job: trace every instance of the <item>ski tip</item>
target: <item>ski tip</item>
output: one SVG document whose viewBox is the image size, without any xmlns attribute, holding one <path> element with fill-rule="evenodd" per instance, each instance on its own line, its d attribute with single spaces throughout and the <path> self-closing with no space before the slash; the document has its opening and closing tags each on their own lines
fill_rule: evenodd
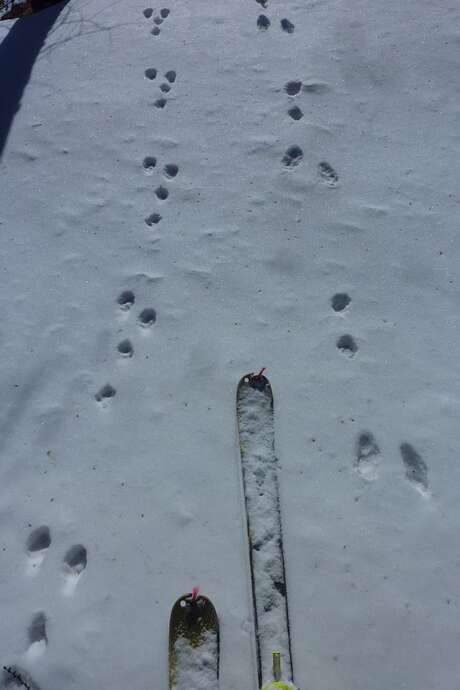
<svg viewBox="0 0 460 690">
<path fill-rule="evenodd" d="M 264 374 L 266 367 L 264 367 L 257 373 L 252 372 L 243 376 L 240 380 L 239 384 L 239 388 L 246 387 L 250 387 L 257 390 L 264 391 L 270 384 L 269 380 Z"/>
</svg>

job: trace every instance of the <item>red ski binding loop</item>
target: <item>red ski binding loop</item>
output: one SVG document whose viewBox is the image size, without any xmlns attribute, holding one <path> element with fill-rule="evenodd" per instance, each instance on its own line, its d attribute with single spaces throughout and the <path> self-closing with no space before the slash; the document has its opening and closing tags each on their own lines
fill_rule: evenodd
<svg viewBox="0 0 460 690">
<path fill-rule="evenodd" d="M 200 591 L 200 588 L 197 586 L 192 587 L 191 598 L 192 601 L 196 601 Z"/>
</svg>

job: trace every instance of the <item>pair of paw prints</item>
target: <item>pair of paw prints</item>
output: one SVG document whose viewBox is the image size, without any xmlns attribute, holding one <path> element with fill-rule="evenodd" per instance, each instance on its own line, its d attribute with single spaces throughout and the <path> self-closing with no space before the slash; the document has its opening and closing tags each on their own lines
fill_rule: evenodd
<svg viewBox="0 0 460 690">
<path fill-rule="evenodd" d="M 321 182 L 327 186 L 334 187 L 338 184 L 338 175 L 332 166 L 325 161 L 322 161 L 318 164 L 317 169 L 318 177 Z M 282 159 L 282 163 L 285 168 L 294 168 L 302 161 L 304 156 L 303 151 L 299 145 L 291 145 L 285 152 Z"/>
<path fill-rule="evenodd" d="M 268 30 L 271 25 L 271 21 L 268 16 L 264 14 L 260 14 L 257 19 L 257 26 L 259 30 L 264 31 Z M 284 18 L 280 20 L 280 26 L 283 31 L 289 34 L 294 34 L 295 26 L 288 18 Z M 259 0 L 255 0 L 265 8 L 268 6 L 268 2 L 263 3 Z"/>
<path fill-rule="evenodd" d="M 172 70 L 168 70 L 164 75 L 164 80 L 160 84 L 159 88 L 163 95 L 171 92 L 172 86 L 176 81 L 177 75 L 176 71 Z M 151 67 L 144 70 L 144 77 L 150 81 L 155 81 L 158 75 L 158 72 L 156 68 Z M 164 95 L 154 101 L 154 106 L 157 108 L 162 109 L 166 106 L 167 100 Z"/>
<path fill-rule="evenodd" d="M 292 102 L 302 91 L 313 94 L 322 93 L 329 90 L 329 87 L 325 84 L 320 82 L 312 81 L 304 83 L 300 80 L 290 80 L 285 84 L 284 89 L 285 93 L 289 96 L 292 104 L 288 110 L 288 115 L 295 121 L 302 119 L 303 113 L 301 109 L 297 104 L 293 104 Z"/>
<path fill-rule="evenodd" d="M 38 574 L 52 542 L 50 530 L 47 525 L 42 525 L 32 531 L 27 540 L 26 548 L 27 558 L 27 575 L 34 576 Z M 87 565 L 87 551 L 85 547 L 79 543 L 70 547 L 65 554 L 62 563 L 64 582 L 63 594 L 69 596 L 74 592 L 80 578 Z M 37 617 L 37 624 L 33 629 L 36 638 L 34 642 L 38 641 L 37 631 L 39 627 Z"/>
<path fill-rule="evenodd" d="M 302 82 L 297 80 L 291 80 L 286 83 L 284 89 L 286 93 L 291 99 L 297 96 L 300 92 L 302 88 Z M 288 110 L 288 114 L 294 121 L 298 121 L 303 118 L 303 113 L 301 109 L 298 105 L 291 105 Z"/>
<path fill-rule="evenodd" d="M 381 452 L 373 434 L 367 430 L 359 434 L 356 444 L 356 448 L 354 464 L 356 470 L 362 477 L 368 481 L 372 481 L 378 478 L 378 468 L 380 461 Z M 401 458 L 405 471 L 405 477 L 419 492 L 426 496 L 429 494 L 428 469 L 427 465 L 423 459 L 413 446 L 406 442 L 402 442 L 399 448 Z"/>
<path fill-rule="evenodd" d="M 156 322 L 157 317 L 156 310 L 151 307 L 146 307 L 139 312 L 138 317 L 138 323 L 141 328 L 147 329 L 153 326 Z M 119 295 L 116 302 L 120 310 L 126 312 L 130 310 L 135 303 L 135 295 L 133 291 L 129 290 L 124 290 Z M 105 383 L 95 395 L 96 402 L 104 404 L 116 395 L 116 389 L 111 383 Z M 117 352 L 119 357 L 125 359 L 129 359 L 133 357 L 134 353 L 134 348 L 129 338 L 123 338 L 117 345 Z"/>
<path fill-rule="evenodd" d="M 161 31 L 160 26 L 164 21 L 169 16 L 170 12 L 169 8 L 162 8 L 159 13 L 159 14 L 154 16 L 154 12 L 153 8 L 147 8 L 143 10 L 143 14 L 146 19 L 149 19 L 153 16 L 153 21 L 155 25 L 151 30 L 151 34 L 155 36 L 159 36 Z"/>
<path fill-rule="evenodd" d="M 179 172 L 179 166 L 174 163 L 166 163 L 162 169 L 162 173 L 165 178 L 171 180 L 177 176 Z M 152 175 L 157 167 L 157 158 L 154 156 L 146 156 L 143 161 L 143 169 L 146 174 Z M 163 184 L 159 184 L 155 190 L 155 195 L 159 201 L 165 201 L 169 196 L 169 189 Z M 156 212 L 149 215 L 145 220 L 146 224 L 150 227 L 157 224 L 161 221 L 161 215 Z"/>
<path fill-rule="evenodd" d="M 340 336 L 336 344 L 341 353 L 351 358 L 355 355 L 358 350 L 357 344 L 353 337 L 349 334 L 345 334 Z M 346 293 L 335 293 L 332 297 L 330 301 L 332 309 L 337 313 L 344 312 L 351 303 L 351 297 Z"/>
</svg>

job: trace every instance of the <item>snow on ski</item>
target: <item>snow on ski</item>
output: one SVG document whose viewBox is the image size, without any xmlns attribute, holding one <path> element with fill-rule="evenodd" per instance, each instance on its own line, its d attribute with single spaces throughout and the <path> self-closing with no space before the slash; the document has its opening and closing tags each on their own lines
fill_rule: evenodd
<svg viewBox="0 0 460 690">
<path fill-rule="evenodd" d="M 169 631 L 169 690 L 218 690 L 220 649 L 218 616 L 212 603 L 207 597 L 200 594 L 195 587 L 192 592 L 181 597 L 176 601 L 171 611 Z"/>
<path fill-rule="evenodd" d="M 283 662 L 284 678 L 291 683 L 293 675 L 287 595 L 276 456 L 274 446 L 274 413 L 272 389 L 262 370 L 259 374 L 248 374 L 240 380 L 237 391 L 237 418 L 240 446 L 243 485 L 246 513 L 250 563 L 259 688 L 272 679 L 272 655 L 274 651 L 280 652 Z"/>
</svg>

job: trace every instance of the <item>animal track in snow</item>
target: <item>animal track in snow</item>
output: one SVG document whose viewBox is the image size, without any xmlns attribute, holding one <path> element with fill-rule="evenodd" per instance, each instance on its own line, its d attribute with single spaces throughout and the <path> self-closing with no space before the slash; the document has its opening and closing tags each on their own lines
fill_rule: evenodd
<svg viewBox="0 0 460 690">
<path fill-rule="evenodd" d="M 49 526 L 43 525 L 32 531 L 27 540 L 28 566 L 27 571 L 29 575 L 35 574 L 39 569 L 45 557 L 47 551 L 51 544 L 51 538 Z"/>
<path fill-rule="evenodd" d="M 179 167 L 175 164 L 166 164 L 163 169 L 165 176 L 171 179 L 177 176 L 177 175 L 179 171 Z"/>
<path fill-rule="evenodd" d="M 321 161 L 318 166 L 318 173 L 320 177 L 327 186 L 332 187 L 336 187 L 338 180 L 338 175 L 331 165 L 325 161 Z"/>
<path fill-rule="evenodd" d="M 341 352 L 350 357 L 354 356 L 358 350 L 357 345 L 352 336 L 348 334 L 345 334 L 340 337 L 337 342 L 337 347 Z"/>
<path fill-rule="evenodd" d="M 158 16 L 155 16 L 153 20 L 155 24 L 151 32 L 153 35 L 157 36 L 160 34 L 160 30 L 159 25 L 161 25 L 165 19 L 169 16 L 170 12 L 169 8 L 162 8 Z"/>
<path fill-rule="evenodd" d="M 261 5 L 264 9 L 266 9 L 268 5 L 268 0 L 256 0 L 257 3 Z"/>
<path fill-rule="evenodd" d="M 350 304 L 351 300 L 348 294 L 344 293 L 335 293 L 331 299 L 331 305 L 334 311 L 338 312 L 342 311 Z"/>
<path fill-rule="evenodd" d="M 283 18 L 280 23 L 281 25 L 282 30 L 290 34 L 294 33 L 295 26 L 291 21 L 285 18 Z"/>
<path fill-rule="evenodd" d="M 153 14 L 153 8 L 147 8 L 143 10 L 143 14 L 145 18 L 149 19 Z"/>
<path fill-rule="evenodd" d="M 261 14 L 257 19 L 257 27 L 261 30 L 265 31 L 266 30 L 270 27 L 271 23 L 269 19 L 266 15 Z"/>
<path fill-rule="evenodd" d="M 179 166 L 174 163 L 166 163 L 163 168 L 163 174 L 166 178 L 171 179 L 175 178 L 179 172 Z M 152 174 L 157 164 L 157 159 L 153 156 L 144 157 L 143 168 L 148 174 Z M 165 186 L 160 184 L 155 190 L 156 197 L 161 201 L 165 201 L 169 196 L 169 191 Z M 159 223 L 161 219 L 161 215 L 156 212 L 149 215 L 145 220 L 146 224 L 150 227 Z"/>
<path fill-rule="evenodd" d="M 139 315 L 139 322 L 142 327 L 146 328 L 152 326 L 156 321 L 156 311 L 152 308 L 144 308 Z"/>
<path fill-rule="evenodd" d="M 122 357 L 126 358 L 130 358 L 133 356 L 134 350 L 132 345 L 129 339 L 125 339 L 121 341 L 120 341 L 117 347 L 118 352 Z"/>
<path fill-rule="evenodd" d="M 48 642 L 46 627 L 47 620 L 44 612 L 38 612 L 33 617 L 28 629 L 28 634 L 29 646 L 26 655 L 30 660 L 35 659 L 42 655 L 46 649 Z"/>
<path fill-rule="evenodd" d="M 162 82 L 159 87 L 162 93 L 169 93 L 171 90 L 171 85 L 175 83 L 177 76 L 177 72 L 173 70 L 169 70 L 163 75 L 167 82 Z M 167 100 L 163 95 L 154 102 L 154 106 L 160 109 L 162 109 L 166 106 Z"/>
<path fill-rule="evenodd" d="M 144 171 L 148 174 L 153 174 L 153 172 L 157 162 L 155 157 L 153 156 L 146 156 L 143 161 L 143 167 Z"/>
<path fill-rule="evenodd" d="M 291 145 L 286 151 L 283 157 L 282 162 L 284 166 L 289 167 L 294 167 L 299 164 L 303 157 L 303 152 L 301 148 L 296 145 Z"/>
<path fill-rule="evenodd" d="M 169 195 L 169 192 L 166 187 L 165 187 L 161 185 L 160 186 L 156 188 L 155 193 L 158 199 L 163 201 L 167 199 Z"/>
<path fill-rule="evenodd" d="M 109 382 L 100 388 L 100 390 L 95 394 L 95 398 L 97 402 L 103 402 L 115 396 L 116 390 Z"/>
<path fill-rule="evenodd" d="M 157 224 L 161 221 L 161 217 L 162 218 L 160 214 L 155 212 L 151 214 L 145 219 L 145 223 L 150 227 Z"/>
<path fill-rule="evenodd" d="M 295 96 L 299 94 L 302 87 L 302 82 L 298 80 L 291 80 L 286 83 L 284 89 L 289 96 Z"/>
<path fill-rule="evenodd" d="M 300 120 L 303 116 L 303 112 L 301 110 L 298 106 L 294 106 L 288 110 L 288 113 L 291 118 L 296 121 Z"/>
<path fill-rule="evenodd" d="M 372 433 L 368 431 L 360 433 L 357 440 L 356 450 L 355 467 L 360 476 L 369 481 L 375 480 L 378 475 L 378 469 L 380 450 Z"/>
<path fill-rule="evenodd" d="M 147 68 L 144 72 L 145 77 L 150 80 L 154 80 L 156 78 L 157 74 L 157 70 L 154 68 Z"/>
<path fill-rule="evenodd" d="M 65 583 L 63 593 L 69 597 L 74 592 L 80 578 L 87 565 L 87 550 L 83 545 L 78 544 L 71 547 L 67 552 L 64 558 L 63 567 L 65 579 Z"/>
<path fill-rule="evenodd" d="M 117 302 L 120 308 L 126 311 L 132 307 L 135 302 L 135 297 L 134 293 L 130 290 L 123 290 L 117 298 Z"/>
<path fill-rule="evenodd" d="M 405 442 L 400 445 L 400 451 L 402 459 L 406 472 L 406 477 L 422 494 L 426 495 L 428 491 L 428 467 L 424 461 L 412 445 Z"/>
</svg>

